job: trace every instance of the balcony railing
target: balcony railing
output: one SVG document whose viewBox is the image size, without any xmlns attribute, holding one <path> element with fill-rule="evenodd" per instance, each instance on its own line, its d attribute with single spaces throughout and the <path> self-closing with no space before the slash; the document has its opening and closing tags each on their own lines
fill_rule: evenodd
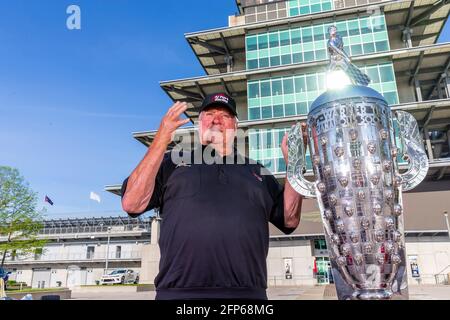
<svg viewBox="0 0 450 320">
<path fill-rule="evenodd" d="M 61 227 L 45 228 L 41 230 L 39 234 L 42 235 L 65 234 L 89 233 L 95 233 L 108 232 L 107 226 L 75 226 L 73 227 Z M 150 228 L 150 224 L 144 225 L 128 225 L 119 227 L 115 227 L 114 232 L 119 232 L 140 231 L 149 232 Z"/>
<path fill-rule="evenodd" d="M 48 254 L 36 255 L 35 256 L 23 259 L 18 259 L 16 256 L 14 259 L 10 258 L 6 258 L 6 262 L 41 262 L 64 261 L 94 261 L 98 260 L 105 261 L 106 259 L 106 253 L 85 253 L 52 254 Z M 108 260 L 128 260 L 139 259 L 143 256 L 140 251 L 126 251 L 119 254 L 115 252 L 110 252 L 108 255 Z"/>
</svg>

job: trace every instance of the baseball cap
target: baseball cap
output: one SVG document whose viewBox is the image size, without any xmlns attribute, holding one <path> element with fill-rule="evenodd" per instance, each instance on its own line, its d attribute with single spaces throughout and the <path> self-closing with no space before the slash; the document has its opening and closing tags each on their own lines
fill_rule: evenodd
<svg viewBox="0 0 450 320">
<path fill-rule="evenodd" d="M 227 94 L 225 93 L 214 93 L 216 94 L 211 94 L 205 97 L 200 108 L 199 112 L 201 112 L 205 109 L 212 106 L 222 106 L 228 109 L 233 115 L 237 116 L 236 105 L 236 103 L 234 99 Z"/>
</svg>

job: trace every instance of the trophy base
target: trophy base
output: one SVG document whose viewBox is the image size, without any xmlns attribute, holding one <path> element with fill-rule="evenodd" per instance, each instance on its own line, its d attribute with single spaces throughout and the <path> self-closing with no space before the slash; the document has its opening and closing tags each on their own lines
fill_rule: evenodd
<svg viewBox="0 0 450 320">
<path fill-rule="evenodd" d="M 393 294 L 392 292 L 387 290 L 381 289 L 363 289 L 357 291 L 353 294 L 353 298 L 357 300 L 390 300 Z"/>
</svg>

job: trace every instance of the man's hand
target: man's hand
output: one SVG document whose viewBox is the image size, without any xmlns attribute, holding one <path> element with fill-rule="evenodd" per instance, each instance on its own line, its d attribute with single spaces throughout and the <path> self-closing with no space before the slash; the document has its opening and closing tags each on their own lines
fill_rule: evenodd
<svg viewBox="0 0 450 320">
<path fill-rule="evenodd" d="M 168 111 L 162 119 L 161 123 L 155 138 L 154 142 L 160 142 L 166 146 L 170 144 L 173 140 L 174 134 L 176 129 L 189 122 L 191 119 L 185 119 L 181 120 L 180 118 L 181 114 L 187 110 L 187 102 L 176 102 Z"/>
<path fill-rule="evenodd" d="M 282 152 L 285 160 L 286 164 L 288 164 L 288 151 L 287 140 L 289 132 L 287 132 L 283 138 L 281 145 Z M 304 144 L 305 150 L 308 142 L 307 129 L 307 124 L 304 122 L 302 122 L 301 125 L 302 132 Z"/>
</svg>

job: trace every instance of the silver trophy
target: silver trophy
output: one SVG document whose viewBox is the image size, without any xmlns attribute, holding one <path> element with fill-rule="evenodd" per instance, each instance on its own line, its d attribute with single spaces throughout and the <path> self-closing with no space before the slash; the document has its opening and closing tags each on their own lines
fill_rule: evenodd
<svg viewBox="0 0 450 320">
<path fill-rule="evenodd" d="M 308 115 L 308 141 L 315 178 L 314 182 L 308 181 L 303 175 L 306 167 L 305 152 L 300 123 L 291 129 L 288 139 L 289 161 L 287 169 L 287 178 L 294 189 L 303 196 L 317 198 L 321 214 L 332 267 L 333 276 L 339 299 L 407 299 L 406 268 L 402 192 L 413 189 L 424 179 L 428 170 L 428 162 L 416 120 L 409 113 L 401 111 L 392 112 L 383 96 L 369 87 L 352 84 L 340 90 L 330 90 L 324 93 L 313 102 Z M 409 161 L 409 170 L 400 174 L 398 160 L 400 156 Z M 400 139 L 400 144 L 396 143 L 395 132 Z M 394 133 L 394 122 L 398 124 Z M 404 153 L 399 152 L 403 147 Z"/>
</svg>

